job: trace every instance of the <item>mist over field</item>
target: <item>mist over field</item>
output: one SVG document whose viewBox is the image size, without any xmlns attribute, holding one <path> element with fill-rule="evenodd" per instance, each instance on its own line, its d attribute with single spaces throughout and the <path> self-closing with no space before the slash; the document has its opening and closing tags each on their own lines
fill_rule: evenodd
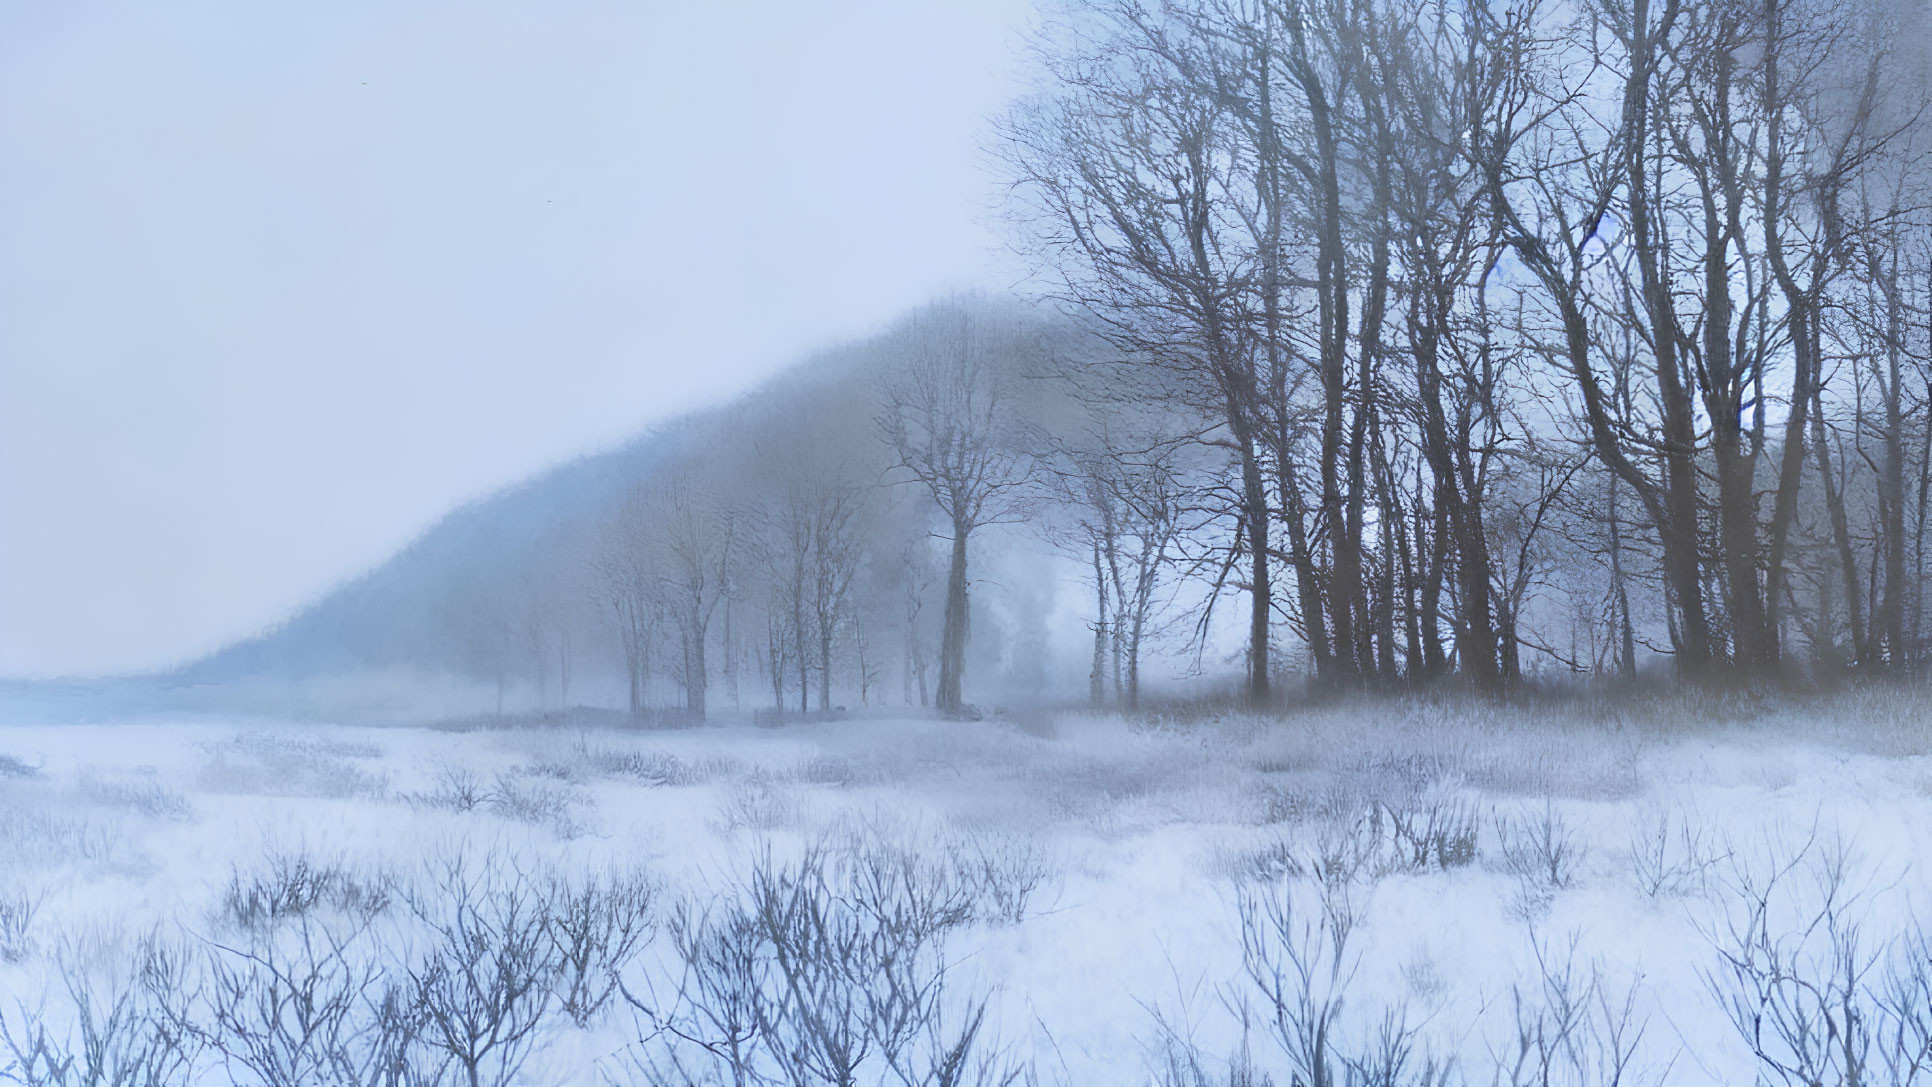
<svg viewBox="0 0 1932 1087">
<path fill-rule="evenodd" d="M 1926 543 L 1932 491 L 1932 13 L 1921 0 L 1661 0 L 1441 4 L 1419 0 L 1100 0 L 699 10 L 664 5 L 351 3 L 315 11 L 95 2 L 0 14 L 0 130 L 23 164 L 0 187 L 0 1084 L 297 1087 L 592 1085 L 1375 1087 L 1932 1083 L 1932 713 Z"/>
</svg>

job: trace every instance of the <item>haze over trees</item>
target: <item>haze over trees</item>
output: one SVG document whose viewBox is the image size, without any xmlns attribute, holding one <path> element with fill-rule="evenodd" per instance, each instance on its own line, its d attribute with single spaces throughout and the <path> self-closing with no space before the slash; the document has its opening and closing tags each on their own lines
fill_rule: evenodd
<svg viewBox="0 0 1932 1087">
<path fill-rule="evenodd" d="M 988 133 L 1011 239 L 1034 264 L 1035 302 L 966 297 L 934 304 L 880 335 L 823 354 L 741 400 L 454 517 L 414 549 L 263 640 L 219 655 L 189 675 L 408 669 L 483 680 L 501 705 L 552 712 L 582 701 L 701 720 L 716 709 L 807 715 L 889 702 L 954 712 L 1028 693 L 1135 707 L 1151 683 L 1238 686 L 1245 700 L 1448 682 L 1503 693 L 1533 678 L 1657 675 L 1717 683 L 1916 669 L 1928 658 L 1925 542 L 1932 487 L 1932 222 L 1928 222 L 1926 13 L 1908 3 L 1638 0 L 1447 6 L 1416 0 L 1080 0 L 1056 5 L 1035 37 L 1031 87 Z"/>
<path fill-rule="evenodd" d="M 1098 2 L 1063 6 L 1041 36 L 1035 92 L 1004 118 L 997 141 L 1017 233 L 1064 305 L 1088 317 L 1147 395 L 1194 407 L 1194 438 L 1226 454 L 1218 497 L 1249 605 L 1248 695 L 1265 700 L 1281 649 L 1304 657 L 1321 686 L 1350 689 L 1457 674 L 1483 690 L 1505 689 L 1542 664 L 1580 673 L 1635 672 L 1641 656 L 1667 655 L 1677 676 L 1767 678 L 1791 668 L 1908 668 L 1925 658 L 1926 395 L 1932 312 L 1932 235 L 1927 232 L 1925 12 L 1914 5 L 1646 0 L 1448 6 L 1410 0 Z"/>
<path fill-rule="evenodd" d="M 1091 347 L 1091 339 L 1063 318 L 1018 303 L 967 297 L 932 305 L 874 339 L 825 352 L 729 407 L 667 426 L 623 450 L 586 459 L 451 517 L 385 567 L 336 592 L 282 628 L 184 670 L 184 678 L 201 681 L 406 672 L 470 677 L 499 692 L 491 704 L 518 712 L 557 712 L 577 701 L 623 707 L 634 716 L 703 719 L 718 710 L 809 714 L 891 703 L 962 707 L 962 673 L 976 662 L 990 690 L 1012 666 L 1000 632 L 1026 623 L 982 602 L 981 645 L 968 654 L 972 584 L 1012 561 L 1047 561 L 1045 536 L 1014 520 L 1044 511 L 1042 412 L 1085 417 L 1054 374 Z"/>
<path fill-rule="evenodd" d="M 953 295 L 811 357 L 744 395 L 455 511 L 398 555 L 272 630 L 162 678 L 0 685 L 0 1082 L 39 1085 L 750 1085 L 1371 1087 L 1925 1084 L 1932 1069 L 1932 946 L 1922 828 L 1932 823 L 1927 544 L 1932 462 L 1932 0 L 1046 0 L 1027 89 L 986 132 L 1027 296 Z"/>
</svg>

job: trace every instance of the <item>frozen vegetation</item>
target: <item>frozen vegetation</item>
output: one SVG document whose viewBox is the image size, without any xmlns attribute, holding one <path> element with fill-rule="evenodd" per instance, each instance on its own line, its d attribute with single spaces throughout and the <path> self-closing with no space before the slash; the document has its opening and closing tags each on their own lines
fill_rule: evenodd
<svg viewBox="0 0 1932 1087">
<path fill-rule="evenodd" d="M 1932 949 L 1914 914 L 1929 890 L 1916 845 L 1932 830 L 1932 733 L 1918 692 L 1877 687 L 1812 702 L 1673 697 L 1524 706 L 1395 700 L 1256 717 L 1210 711 L 1135 717 L 1061 713 L 967 722 L 889 718 L 645 731 L 566 719 L 507 726 L 351 727 L 228 718 L 0 727 L 0 1079 L 29 1084 L 1297 1084 L 1906 1084 L 1932 1072 Z"/>
<path fill-rule="evenodd" d="M 1090 1085 L 1349 1087 L 1932 1084 L 1932 937 L 1921 925 L 1932 774 L 1923 685 L 1932 661 L 1932 115 L 1924 2 L 1048 0 L 985 140 L 997 220 L 1020 263 L 990 279 L 1019 290 L 941 298 L 716 405 L 457 509 L 412 543 L 256 636 L 153 675 L 0 685 L 0 1079 L 35 1085 Z M 727 366 L 734 323 L 776 329 L 800 282 L 856 296 L 823 253 L 788 267 L 772 246 L 832 210 L 782 211 L 806 173 L 931 203 L 864 154 L 902 156 L 897 125 L 843 147 L 824 116 L 761 156 L 741 200 L 716 156 L 575 121 L 561 129 L 590 156 L 575 167 L 537 146 L 546 210 L 643 147 L 649 171 L 723 193 L 730 213 L 646 199 L 651 215 L 752 225 L 709 307 L 674 316 L 626 267 L 701 282 L 669 235 L 580 257 L 524 233 L 522 181 L 434 247 L 468 261 L 579 269 L 585 318 L 498 285 L 477 305 L 542 321 L 540 337 L 484 353 L 420 422 L 387 402 L 460 345 L 440 276 L 420 290 L 329 290 L 299 232 L 263 231 L 247 172 L 205 166 L 254 239 L 222 260 L 292 292 L 287 313 L 184 278 L 161 301 L 208 300 L 197 331 L 271 313 L 278 339 L 230 346 L 249 379 L 205 388 L 331 448 L 290 476 L 323 530 L 275 529 L 310 546 L 407 492 L 308 486 L 328 460 L 401 481 L 459 424 L 489 434 L 553 426 L 529 386 L 618 403 L 619 387 L 566 387 L 550 368 L 597 343 L 662 375 Z M 313 327 L 356 322 L 373 292 L 398 300 L 377 355 L 397 368 L 365 396 L 409 425 L 408 443 L 355 439 L 363 419 L 299 385 L 257 385 Z M 224 463 L 204 497 L 130 502 L 117 539 L 88 539 L 64 517 L 18 517 L 73 558 L 138 550 L 155 584 L 175 584 L 158 525 L 221 536 L 199 509 L 259 513 L 225 471 L 262 453 L 205 427 Z M 48 313 L 135 316 L 142 349 L 103 356 L 149 419 L 148 386 L 202 391 L 155 350 L 218 354 L 224 341 L 165 336 L 58 236 L 58 253 L 20 267 L 89 270 Z M 804 90 L 813 68 L 761 70 L 731 47 L 733 93 L 640 98 L 653 121 L 711 102 L 732 144 L 760 147 L 747 118 Z M 5 628 L 87 642 L 153 610 L 103 578 L 84 604 Z M 84 443 L 23 473 L 75 510 L 119 504 L 38 466 L 96 462 L 159 488 L 163 467 Z M 387 202 L 397 178 L 361 139 L 322 157 Z M 293 188 L 266 202 L 327 227 L 412 217 L 329 215 Z M 440 266 L 348 248 L 329 274 Z M 849 75 L 878 98 L 885 36 Z M 137 204 L 87 215 L 138 241 Z M 621 334 L 606 315 L 635 310 L 667 329 Z M 108 149 L 39 159 L 138 164 Z M 678 321 L 706 331 L 702 351 L 675 347 Z M 115 122 L 146 144 L 206 147 Z"/>
</svg>

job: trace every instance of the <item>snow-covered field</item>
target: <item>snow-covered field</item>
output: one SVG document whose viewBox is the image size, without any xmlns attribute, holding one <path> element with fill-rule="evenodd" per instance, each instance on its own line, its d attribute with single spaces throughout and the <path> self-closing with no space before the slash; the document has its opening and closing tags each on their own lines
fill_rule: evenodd
<svg viewBox="0 0 1932 1087">
<path fill-rule="evenodd" d="M 1008 721 L 865 720 L 684 730 L 364 728 L 227 719 L 0 727 L 0 1079 L 55 1083 L 1264 1083 L 1747 1083 L 1761 1081 L 1909 1083 L 1932 1046 L 1932 965 L 1912 917 L 1932 896 L 1918 843 L 1932 840 L 1932 718 L 1915 692 L 1875 690 L 1781 708 L 1658 700 L 1590 710 L 1395 701 L 1256 719 L 1228 716 L 1151 723 L 1075 714 Z"/>
</svg>

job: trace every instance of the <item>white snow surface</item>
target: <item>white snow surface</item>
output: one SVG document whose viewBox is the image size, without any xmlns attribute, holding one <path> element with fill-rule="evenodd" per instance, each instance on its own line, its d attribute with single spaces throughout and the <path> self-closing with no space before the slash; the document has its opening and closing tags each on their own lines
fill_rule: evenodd
<svg viewBox="0 0 1932 1087">
<path fill-rule="evenodd" d="M 1517 1057 L 1519 1011 L 1549 996 L 1538 963 L 1599 979 L 1600 1007 L 1631 1007 L 1633 1082 L 1736 1085 L 1758 1079 L 1757 1061 L 1721 1005 L 1725 927 L 1745 907 L 1739 884 L 1791 862 L 1780 900 L 1794 931 L 1810 914 L 1823 866 L 1844 860 L 1846 915 L 1861 921 L 1865 951 L 1883 958 L 1932 896 L 1920 843 L 1932 840 L 1932 720 L 1916 691 L 1876 689 L 1780 706 L 1662 698 L 1618 708 L 1511 708 L 1416 699 L 1300 711 L 1267 718 L 1212 714 L 1165 722 L 1072 712 L 1015 723 L 892 718 L 654 730 L 567 724 L 505 728 L 363 727 L 231 718 L 1 726 L 0 827 L 0 893 L 42 903 L 10 962 L 0 961 L 0 1016 L 59 1007 L 61 948 L 78 934 L 125 936 L 159 928 L 184 941 L 222 941 L 221 888 L 271 854 L 303 854 L 407 879 L 428 857 L 456 849 L 537 870 L 641 869 L 658 886 L 652 921 L 661 928 L 678 902 L 710 905 L 767 849 L 783 857 L 860 820 L 908 842 L 990 841 L 1044 858 L 1046 874 L 1017 923 L 976 919 L 946 937 L 955 991 L 990 993 L 989 1040 L 1043 1083 L 1154 1083 L 1163 1020 L 1188 1038 L 1213 1072 L 1244 1046 L 1237 1009 L 1252 1008 L 1247 1053 L 1281 1087 L 1294 1071 L 1242 966 L 1240 888 L 1275 888 L 1306 908 L 1316 883 L 1264 858 L 1306 858 L 1372 813 L 1435 800 L 1474 816 L 1476 856 L 1465 864 L 1367 864 L 1346 879 L 1361 913 L 1348 948 L 1337 1044 L 1364 1046 L 1390 1013 L 1417 1030 L 1417 1046 L 1455 1065 L 1460 1082 L 1490 1082 Z M 620 1001 L 586 1029 L 552 1014 L 515 1082 L 551 1085 L 629 1082 L 622 1056 L 646 1031 Z M 1568 879 L 1537 894 L 1510 862 L 1506 839 L 1549 818 L 1576 837 Z M 548 797 L 539 816 L 456 810 L 423 801 L 455 770 Z M 1677 877 L 1646 889 L 1634 852 L 1659 826 Z M 674 971 L 672 942 L 660 931 L 627 975 L 640 992 L 652 971 Z"/>
</svg>

